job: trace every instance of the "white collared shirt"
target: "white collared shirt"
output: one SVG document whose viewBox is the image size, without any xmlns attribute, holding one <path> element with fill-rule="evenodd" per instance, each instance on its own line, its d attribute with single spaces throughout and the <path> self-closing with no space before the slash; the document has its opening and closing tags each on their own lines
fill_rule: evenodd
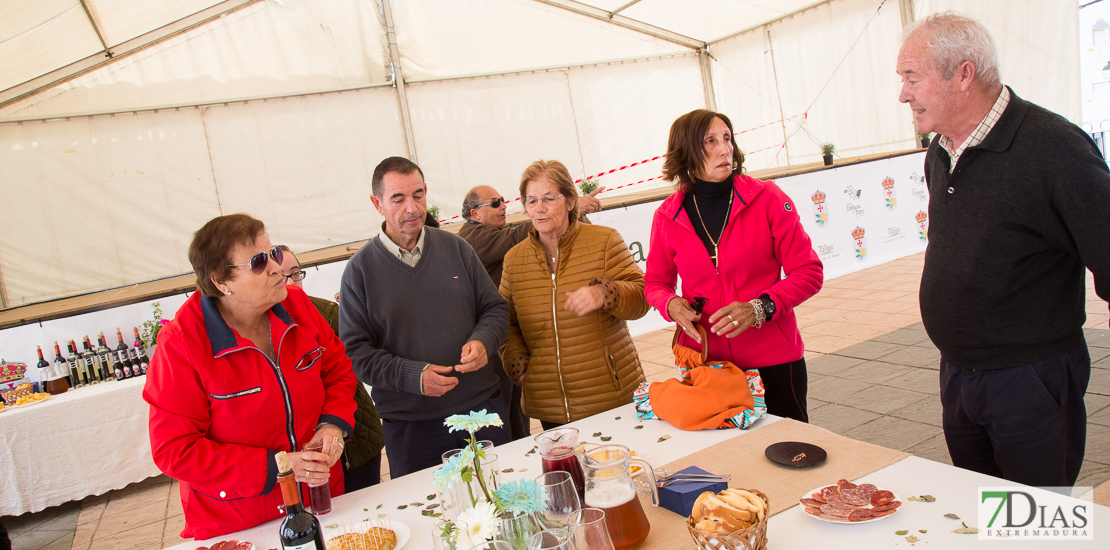
<svg viewBox="0 0 1110 550">
<path fill-rule="evenodd" d="M 949 170 L 950 174 L 965 150 L 982 142 L 993 128 L 1008 105 L 1010 98 L 1010 94 L 1007 88 L 1003 86 L 998 98 L 988 113 L 971 134 L 959 147 L 955 147 L 952 139 L 947 136 L 940 136 L 939 145 L 947 151 L 951 159 Z"/>
<path fill-rule="evenodd" d="M 385 224 L 383 223 L 381 232 L 378 237 L 385 247 L 394 255 L 411 267 L 415 267 L 420 260 L 425 240 L 425 234 L 422 228 L 417 242 L 411 252 L 403 249 L 388 236 L 385 231 Z"/>
</svg>

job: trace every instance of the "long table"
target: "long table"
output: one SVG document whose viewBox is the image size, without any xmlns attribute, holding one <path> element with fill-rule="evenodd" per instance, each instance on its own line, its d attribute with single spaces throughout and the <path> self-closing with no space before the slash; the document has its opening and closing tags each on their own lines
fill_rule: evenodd
<svg viewBox="0 0 1110 550">
<path fill-rule="evenodd" d="M 148 407 L 141 397 L 145 376 L 126 380 L 107 382 L 57 395 L 37 404 L 14 408 L 0 413 L 0 515 L 9 516 L 38 511 L 92 495 L 99 495 L 160 474 L 152 460 L 148 432 Z"/>
<path fill-rule="evenodd" d="M 818 542 L 825 548 L 911 547 L 896 531 L 905 529 L 917 535 L 926 548 L 968 548 L 989 545 L 996 541 L 978 541 L 977 536 L 951 533 L 960 523 L 943 516 L 953 512 L 971 527 L 977 523 L 977 488 L 981 486 L 1005 486 L 1013 483 L 897 452 L 887 465 L 854 479 L 890 489 L 905 502 L 907 496 L 928 494 L 937 497 L 936 503 L 922 504 L 907 501 L 896 514 L 884 520 L 862 524 L 831 524 L 811 518 L 797 505 L 772 515 L 767 530 L 771 548 L 805 548 Z M 617 443 L 649 450 L 657 467 L 677 462 L 694 461 L 707 457 L 724 442 L 749 450 L 744 460 L 756 467 L 765 446 L 758 434 L 765 428 L 784 421 L 774 417 L 763 418 L 749 431 L 731 430 L 684 432 L 663 421 L 639 422 L 631 404 L 570 424 L 579 429 L 582 440 L 598 443 L 597 432 Z M 430 468 L 363 490 L 333 498 L 333 510 L 320 518 L 326 538 L 338 534 L 337 525 L 358 523 L 384 515 L 409 527 L 413 535 L 403 548 L 422 550 L 431 548 L 434 519 L 420 515 L 421 508 L 410 503 L 425 503 L 435 491 Z M 493 449 L 501 469 L 513 468 L 513 473 L 502 473 L 502 482 L 522 478 L 533 478 L 542 472 L 538 453 L 527 454 L 534 445 L 530 438 Z M 674 536 L 684 519 L 665 510 L 649 510 L 653 528 L 643 548 L 694 548 L 693 539 Z M 191 550 L 223 540 L 251 541 L 258 548 L 279 548 L 278 519 L 247 530 L 202 542 L 181 543 L 172 550 Z M 1110 508 L 1096 505 L 1092 522 L 1095 540 L 1068 542 L 1067 548 L 1106 548 L 1110 537 Z M 766 479 L 748 480 L 745 486 L 766 491 L 787 484 L 792 473 L 784 468 L 781 474 L 767 475 Z M 791 505 L 784 498 L 772 503 L 773 512 Z M 837 457 L 843 464 L 853 462 L 857 457 L 830 455 L 829 464 Z M 876 448 L 876 454 L 895 452 Z"/>
</svg>

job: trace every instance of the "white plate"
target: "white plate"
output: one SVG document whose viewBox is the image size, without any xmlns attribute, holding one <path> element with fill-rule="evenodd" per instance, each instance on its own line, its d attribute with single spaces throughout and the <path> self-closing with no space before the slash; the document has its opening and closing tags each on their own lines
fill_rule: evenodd
<svg viewBox="0 0 1110 550">
<path fill-rule="evenodd" d="M 411 537 L 411 531 L 409 527 L 400 521 L 384 519 L 369 519 L 353 523 L 347 523 L 352 532 L 366 532 L 372 527 L 381 527 L 393 530 L 397 537 L 397 543 L 393 550 L 400 550 L 408 541 Z M 337 528 L 329 528 L 325 527 L 325 543 L 329 540 L 340 535 L 341 530 Z M 326 521 L 321 521 L 322 525 Z"/>
<path fill-rule="evenodd" d="M 823 517 L 815 516 L 807 512 L 803 508 L 802 513 L 809 518 L 825 522 L 837 524 L 864 524 L 882 520 L 896 515 L 900 508 L 900 506 L 894 513 L 883 516 L 875 517 L 866 520 L 858 521 L 843 521 L 828 519 Z M 821 491 L 822 489 L 832 485 L 824 485 L 816 488 L 807 492 L 798 499 L 800 505 L 804 508 L 805 504 L 800 501 L 803 499 L 810 498 L 813 493 Z M 889 490 L 882 487 L 876 487 L 876 491 L 883 490 Z M 895 493 L 894 500 L 901 500 Z M 871 508 L 870 504 L 859 508 Z"/>
<path fill-rule="evenodd" d="M 51 397 L 47 396 L 46 398 L 28 403 L 22 405 L 18 405 L 12 406 L 15 408 L 21 408 L 31 406 L 42 403 L 46 401 Z"/>
</svg>

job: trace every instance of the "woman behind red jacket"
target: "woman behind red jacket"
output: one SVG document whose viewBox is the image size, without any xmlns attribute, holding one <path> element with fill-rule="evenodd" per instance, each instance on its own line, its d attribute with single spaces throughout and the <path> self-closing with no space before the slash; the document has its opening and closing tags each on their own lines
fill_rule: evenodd
<svg viewBox="0 0 1110 550">
<path fill-rule="evenodd" d="M 723 114 L 697 109 L 678 118 L 671 127 L 663 177 L 676 182 L 678 189 L 655 212 L 645 276 L 645 292 L 648 303 L 684 330 L 680 343 L 699 350 L 702 344 L 693 324 L 698 322 L 707 329 L 710 358 L 728 360 L 743 368 L 758 368 L 765 387 L 768 413 L 808 422 L 806 401 L 807 381 L 804 348 L 793 309 L 820 290 L 823 280 L 823 267 L 803 227 L 793 202 L 776 184 L 742 175 L 743 154 L 735 146 L 731 121 Z M 707 299 L 700 315 L 690 304 L 697 298 Z M 681 296 L 675 293 L 677 277 L 682 281 Z"/>
<path fill-rule="evenodd" d="M 275 488 L 277 470 L 274 455 L 279 451 L 287 451 L 297 482 L 329 482 L 333 496 L 343 493 L 342 469 L 338 460 L 354 423 L 356 380 L 342 344 L 302 290 L 286 286 L 280 266 L 283 251 L 272 245 L 261 222 L 242 213 L 213 219 L 195 233 L 188 255 L 197 275 L 198 288 L 161 332 L 142 396 L 150 404 L 149 433 L 154 462 L 165 474 L 179 480 L 185 525 L 180 537 L 204 539 L 245 529 L 281 516 L 282 495 Z M 322 440 L 323 452 L 298 452 L 307 442 Z"/>
</svg>

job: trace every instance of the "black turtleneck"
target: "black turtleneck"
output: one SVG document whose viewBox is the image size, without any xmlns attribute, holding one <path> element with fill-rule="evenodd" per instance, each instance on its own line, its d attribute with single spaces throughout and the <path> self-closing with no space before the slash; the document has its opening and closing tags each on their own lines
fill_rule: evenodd
<svg viewBox="0 0 1110 550">
<path fill-rule="evenodd" d="M 686 211 L 697 234 L 705 246 L 710 256 L 714 255 L 713 239 L 719 243 L 729 212 L 729 199 L 733 191 L 732 176 L 725 180 L 720 182 L 711 182 L 700 179 L 695 179 L 695 183 L 684 198 L 683 207 Z"/>
</svg>

